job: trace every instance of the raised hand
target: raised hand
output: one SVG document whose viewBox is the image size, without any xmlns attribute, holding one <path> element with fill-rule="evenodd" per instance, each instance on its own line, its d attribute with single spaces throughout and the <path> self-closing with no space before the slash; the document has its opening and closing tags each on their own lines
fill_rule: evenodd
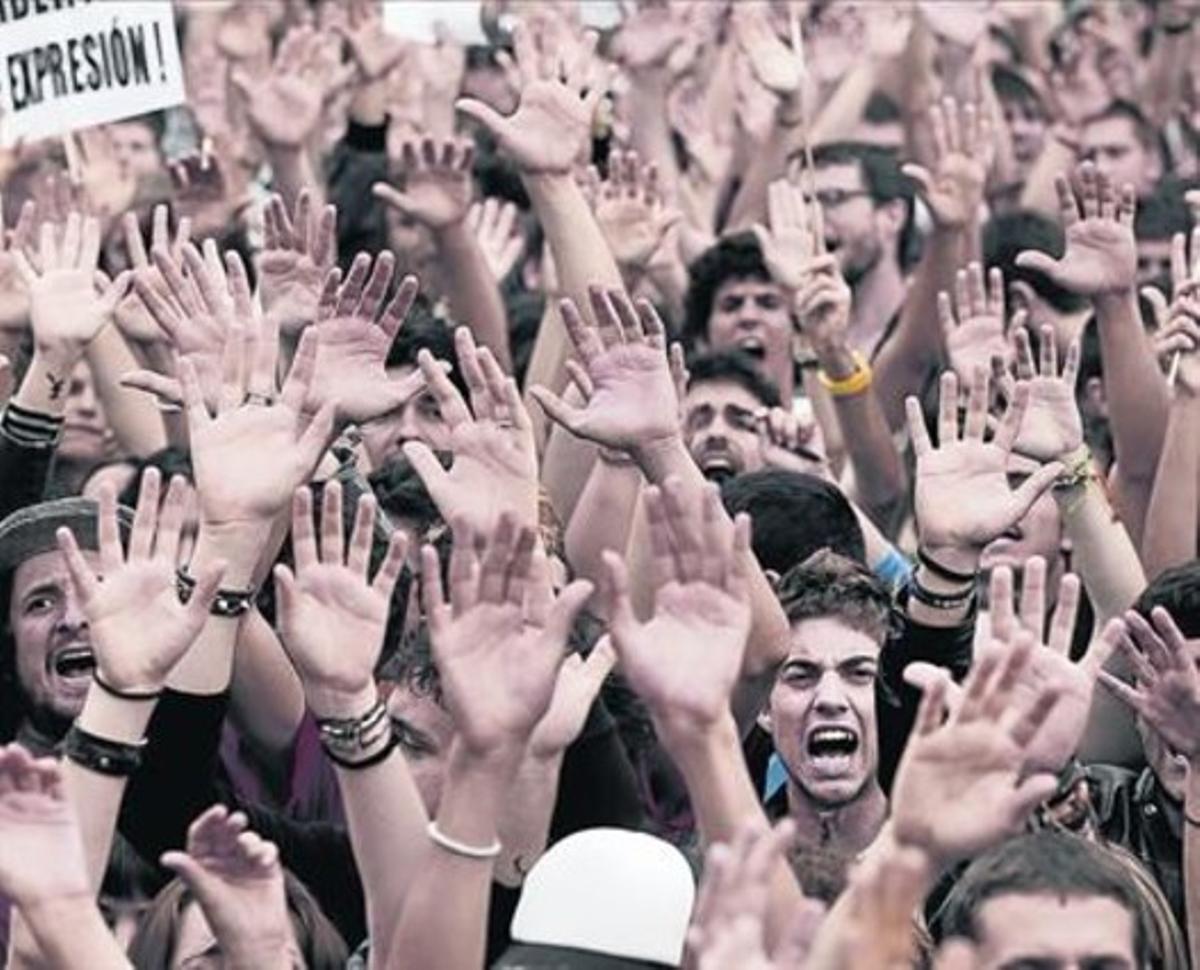
<svg viewBox="0 0 1200 970">
<path fill-rule="evenodd" d="M 61 762 L 54 758 L 36 759 L 17 743 L 0 747 L 0 890 L 17 905 L 22 907 L 72 896 L 92 896 L 93 892 L 88 875 L 83 844 L 77 819 L 64 787 Z"/>
<path fill-rule="evenodd" d="M 51 354 L 71 364 L 82 356 L 87 345 L 112 319 L 116 306 L 128 290 L 130 275 L 124 272 L 98 292 L 95 275 L 100 245 L 100 226 L 96 219 L 71 212 L 61 228 L 53 223 L 43 223 L 40 230 L 38 251 L 32 263 L 24 252 L 16 251 L 15 258 L 30 295 L 30 316 L 36 353 Z"/>
<path fill-rule="evenodd" d="M 218 406 L 223 378 L 223 357 L 240 320 L 251 320 L 256 314 L 246 271 L 238 253 L 226 252 L 223 262 L 215 241 L 208 239 L 203 243 L 203 256 L 190 242 L 182 247 L 182 262 L 164 249 L 153 249 L 152 257 L 157 277 L 166 288 L 166 294 L 160 294 L 148 274 L 135 277 L 138 295 L 149 314 L 166 337 L 173 351 L 176 370 L 187 360 L 194 368 L 205 403 L 211 410 Z M 182 405 L 183 393 L 179 379 L 140 369 L 122 377 L 122 384 L 154 394 L 159 400 L 174 406 Z"/>
<path fill-rule="evenodd" d="M 1045 253 L 1031 250 L 1020 253 L 1017 258 L 1017 265 L 1043 272 L 1058 285 L 1082 295 L 1098 296 L 1130 290 L 1135 282 L 1137 255 L 1133 226 L 1135 207 L 1134 187 L 1128 184 L 1118 188 L 1090 162 L 1084 162 L 1077 168 L 1071 181 L 1060 174 L 1055 182 L 1066 239 L 1066 248 L 1063 257 L 1057 260 Z"/>
<path fill-rule="evenodd" d="M 136 211 L 127 211 L 122 219 L 125 243 L 133 276 L 134 291 L 121 300 L 116 307 L 115 318 L 119 328 L 129 339 L 149 343 L 162 340 L 166 334 L 140 294 L 142 290 L 149 289 L 161 297 L 168 299 L 172 291 L 161 272 L 149 257 Z M 167 205 L 156 205 L 152 212 L 150 252 L 158 251 L 166 254 L 178 265 L 182 260 L 184 246 L 190 238 L 192 225 L 189 218 L 180 218 L 173 238 L 169 226 L 169 214 Z"/>
<path fill-rule="evenodd" d="M 808 264 L 802 283 L 794 297 L 794 307 L 801 331 L 824 368 L 831 367 L 826 361 L 830 355 L 840 352 L 844 356 L 850 351 L 847 339 L 853 294 L 833 255 L 823 255 Z"/>
<path fill-rule="evenodd" d="M 1120 639 L 1120 646 L 1132 665 L 1136 675 L 1135 684 L 1131 686 L 1107 672 L 1100 672 L 1100 680 L 1106 687 L 1146 721 L 1170 748 L 1194 764 L 1200 755 L 1200 675 L 1197 671 L 1193 650 L 1169 613 L 1161 606 L 1152 610 L 1149 624 L 1139 613 L 1128 611 L 1125 615 L 1126 632 Z"/>
<path fill-rule="evenodd" d="M 235 207 L 245 194 L 249 184 L 244 171 L 235 159 L 230 138 L 221 138 L 219 152 L 214 150 L 214 138 L 206 136 L 201 142 L 200 151 L 182 157 L 169 166 L 176 207 L 183 217 L 191 220 L 199 237 L 204 238 L 223 232 L 226 226 L 234 219 Z"/>
<path fill-rule="evenodd" d="M 1036 690 L 1031 703 L 1015 693 L 1034 648 L 1033 636 L 1022 632 L 1011 645 L 979 657 L 965 680 L 962 703 L 944 721 L 945 685 L 941 679 L 932 681 L 923 694 L 914 729 L 900 763 L 892 794 L 892 823 L 897 842 L 924 850 L 936 864 L 943 867 L 977 854 L 1016 832 L 1033 809 L 1057 790 L 1053 774 L 1025 774 L 1025 750 L 1053 712 L 1059 698 L 1056 692 L 1044 686 Z"/>
<path fill-rule="evenodd" d="M 241 812 L 229 813 L 225 806 L 213 805 L 189 825 L 186 851 L 165 852 L 160 861 L 185 882 L 199 904 L 229 966 L 282 966 L 303 959 L 297 951 L 286 902 L 283 872 L 276 845 L 247 830 L 247 817 Z"/>
<path fill-rule="evenodd" d="M 559 669 L 552 699 L 548 709 L 536 726 L 529 740 L 528 753 L 531 758 L 544 760 L 560 756 L 580 735 L 590 710 L 605 680 L 616 662 L 616 655 L 609 638 L 605 637 L 596 644 L 586 658 L 578 654 L 570 654 Z"/>
<path fill-rule="evenodd" d="M 657 167 L 652 163 L 643 165 L 636 152 L 614 152 L 609 157 L 608 177 L 597 186 L 592 199 L 592 205 L 598 223 L 619 266 L 624 270 L 644 271 L 662 244 L 668 232 L 681 218 L 679 212 L 666 206 L 659 187 Z"/>
<path fill-rule="evenodd" d="M 278 333 L 255 312 L 246 317 L 236 317 L 226 337 L 220 392 L 214 414 L 205 402 L 195 367 L 185 359 L 179 366 L 203 528 L 237 531 L 271 522 L 285 508 L 296 486 L 308 479 L 333 436 L 334 404 L 326 403 L 310 419 L 303 416 L 303 406 L 310 393 L 319 339 L 313 327 L 303 333 L 281 392 L 276 396 L 275 372 L 278 354 Z"/>
<path fill-rule="evenodd" d="M 385 30 L 380 5 L 374 0 L 350 0 L 347 6 L 347 18 L 345 24 L 331 24 L 331 29 L 343 38 L 358 68 L 364 82 L 372 82 L 383 78 L 404 58 L 404 46 L 402 41 Z"/>
<path fill-rule="evenodd" d="M 587 323 L 571 300 L 563 300 L 560 305 L 564 324 L 581 363 L 567 361 L 567 370 L 578 386 L 590 386 L 592 391 L 583 409 L 571 406 L 543 386 L 530 387 L 530 393 L 551 419 L 577 436 L 614 449 L 628 451 L 679 434 L 678 399 L 667 357 L 664 326 L 651 304 L 641 299 L 634 306 L 622 291 L 605 292 L 595 287 L 588 290 L 596 326 Z"/>
<path fill-rule="evenodd" d="M 342 487 L 335 479 L 324 485 L 319 549 L 313 520 L 312 493 L 306 485 L 295 490 L 292 507 L 292 537 L 295 571 L 282 564 L 274 567 L 282 642 L 302 681 L 310 709 L 320 718 L 359 716 L 370 707 L 375 693 L 374 670 L 383 642 L 390 601 L 405 560 L 406 542 L 400 530 L 393 533 L 386 556 L 372 581 L 368 577 L 372 534 L 376 516 L 376 502 L 372 495 L 361 496 L 348 546 L 343 539 Z"/>
<path fill-rule="evenodd" d="M 307 414 L 326 406 L 332 407 L 339 422 L 360 424 L 395 411 L 422 390 L 426 379 L 418 372 L 396 381 L 386 371 L 387 354 L 418 292 L 418 281 L 412 276 L 404 277 L 390 302 L 383 304 L 394 274 L 395 258 L 386 250 L 373 261 L 366 253 L 357 254 L 343 283 L 340 268 L 330 269 L 318 299 L 315 330 L 320 339 L 315 362 L 315 371 L 305 403 Z"/>
<path fill-rule="evenodd" d="M 1050 325 L 1043 326 L 1040 336 L 1040 369 L 1035 369 L 1028 331 L 1018 322 L 1013 331 L 1013 340 L 1016 351 L 1016 372 L 1018 380 L 1029 388 L 1028 402 L 1013 448 L 1017 453 L 1039 461 L 1064 460 L 1083 445 L 1082 419 L 1076 401 L 1075 391 L 1081 352 L 1079 339 L 1072 340 L 1060 375 L 1058 364 L 1054 330 Z M 1002 396 L 1011 397 L 1015 392 L 1015 383 L 1002 365 L 993 358 L 993 370 Z"/>
<path fill-rule="evenodd" d="M 222 573 L 219 563 L 195 577 L 197 586 L 186 604 L 180 602 L 177 577 L 180 536 L 185 514 L 187 487 L 184 478 L 173 478 L 160 509 L 161 474 L 152 466 L 143 473 L 127 551 L 122 550 L 115 494 L 110 486 L 101 486 L 98 526 L 100 576 L 84 557 L 70 529 L 60 528 L 55 536 L 87 619 L 98 678 L 116 690 L 138 693 L 160 691 L 168 675 L 202 630 Z"/>
<path fill-rule="evenodd" d="M 575 581 L 556 596 L 550 584 L 547 560 L 531 527 L 519 527 L 512 516 L 505 514 L 485 537 L 482 553 L 477 550 L 475 533 L 464 520 L 453 522 L 454 543 L 448 570 L 449 600 L 443 589 L 441 566 L 435 548 L 424 546 L 421 558 L 421 586 L 433 649 L 447 706 L 454 719 L 458 739 L 476 757 L 523 755 L 532 732 L 551 706 L 559 670 L 566 657 L 566 642 L 571 626 L 593 589 L 589 581 Z"/>
<path fill-rule="evenodd" d="M 746 822 L 729 844 L 717 843 L 709 848 L 687 938 L 688 960 L 684 964 L 704 970 L 778 970 L 802 966 L 804 955 L 825 909 L 821 904 L 807 899 L 799 906 L 773 960 L 768 954 L 765 933 L 772 873 L 782 861 L 795 836 L 795 825 L 788 818 L 769 829 L 760 823 Z M 783 958 L 785 947 L 790 959 Z"/>
<path fill-rule="evenodd" d="M 1003 273 L 996 267 L 989 271 L 985 290 L 983 271 L 979 263 L 971 262 L 965 271 L 959 270 L 956 275 L 955 299 L 952 305 L 950 294 L 943 291 L 938 294 L 937 309 L 948 361 L 961 382 L 968 383 L 979 368 L 989 368 L 996 357 L 1004 364 L 1011 355 L 1005 334 L 1006 318 Z"/>
<path fill-rule="evenodd" d="M 269 71 L 260 77 L 253 77 L 241 68 L 235 68 L 230 75 L 231 82 L 246 100 L 249 122 L 260 139 L 270 146 L 298 151 L 318 128 L 325 103 L 349 83 L 356 68 L 352 65 L 338 65 L 323 53 L 324 37 L 310 26 L 298 26 L 290 29 L 281 42 Z"/>
<path fill-rule="evenodd" d="M 798 15 L 793 7 L 789 6 L 789 35 L 786 41 L 778 36 L 770 21 L 766 6 L 743 4 L 733 7 L 732 25 L 738 44 L 759 83 L 775 94 L 786 97 L 797 93 L 805 77 L 802 42 Z"/>
<path fill-rule="evenodd" d="M 27 200 L 22 206 L 16 225 L 10 231 L 5 229 L 1 203 L 0 208 L 0 330 L 14 330 L 23 331 L 28 326 L 30 305 L 29 290 L 24 278 L 19 269 L 16 253 L 27 250 L 31 246 L 34 230 L 36 207 L 32 200 Z"/>
<path fill-rule="evenodd" d="M 467 328 L 459 328 L 455 334 L 457 358 L 471 396 L 470 408 L 428 350 L 418 353 L 419 370 L 449 428 L 453 464 L 447 472 L 429 447 L 421 442 L 407 442 L 403 449 L 446 521 L 464 520 L 477 535 L 489 535 L 501 514 L 510 514 L 522 525 L 536 526 L 538 515 L 538 468 L 532 424 L 514 380 L 505 374 L 488 348 L 477 348 Z"/>
<path fill-rule="evenodd" d="M 492 196 L 480 202 L 472 203 L 467 214 L 467 224 L 478 243 L 492 275 L 498 282 L 505 279 L 517 263 L 525 247 L 525 241 L 517 222 L 517 208 L 514 202 L 501 202 Z"/>
<path fill-rule="evenodd" d="M 474 158 L 474 144 L 466 139 L 448 139 L 441 141 L 426 137 L 419 140 L 407 139 L 401 143 L 399 151 L 399 174 L 403 176 L 404 188 L 403 192 L 385 182 L 376 182 L 372 188 L 373 195 L 388 205 L 434 230 L 461 222 L 465 219 L 473 194 L 471 168 Z"/>
<path fill-rule="evenodd" d="M 314 211 L 309 190 L 301 190 L 297 200 L 294 216 L 290 215 L 281 197 L 273 195 L 264 209 L 264 246 L 258 265 L 260 289 L 264 313 L 278 325 L 282 334 L 293 337 L 316 320 L 318 303 L 325 280 L 336 261 L 336 207 L 328 205 L 318 212 Z"/>
<path fill-rule="evenodd" d="M 587 34 L 584 43 L 568 61 L 557 49 L 544 56 L 539 53 L 529 32 L 522 24 L 514 32 L 516 67 L 521 86 L 519 103 L 514 115 L 503 117 L 483 101 L 467 98 L 457 101 L 458 110 L 485 125 L 497 138 L 501 147 L 522 170 L 531 173 L 568 173 L 574 166 L 590 136 L 593 116 L 606 87 L 594 72 L 594 53 L 597 37 L 592 31 Z"/>
<path fill-rule="evenodd" d="M 757 223 L 753 228 L 763 254 L 764 261 L 774 281 L 790 290 L 800 289 L 812 271 L 812 260 L 825 256 L 825 245 L 822 208 L 818 202 L 806 200 L 800 187 L 785 179 L 779 179 L 769 184 L 767 201 L 769 229 Z"/>
<path fill-rule="evenodd" d="M 1022 518 L 1063 469 L 1056 461 L 1041 467 L 1015 490 L 1009 487 L 1006 467 L 1028 402 L 1029 388 L 1018 385 L 991 441 L 983 440 L 987 418 L 988 380 L 986 371 L 978 370 L 972 380 L 963 431 L 960 436 L 958 424 L 958 379 L 951 370 L 943 373 L 940 384 L 938 446 L 932 445 L 917 398 L 909 397 L 906 402 L 909 431 L 917 461 L 914 503 L 922 549 L 943 567 L 966 573 L 975 571 L 982 548 Z"/>
<path fill-rule="evenodd" d="M 933 171 L 916 164 L 904 164 L 902 171 L 917 183 L 936 223 L 943 228 L 956 228 L 964 226 L 976 216 L 982 200 L 986 178 L 994 156 L 995 146 L 991 120 L 988 112 L 972 104 L 960 105 L 952 98 L 946 98 L 929 110 L 934 152 Z"/>
<path fill-rule="evenodd" d="M 716 486 L 706 486 L 700 496 L 688 495 L 679 480 L 669 478 L 662 490 L 650 485 L 644 494 L 651 546 L 654 613 L 646 623 L 638 620 L 631 605 L 629 575 L 622 559 L 610 550 L 603 555 L 609 581 L 605 592 L 612 639 L 626 677 L 648 706 L 659 730 L 667 737 L 682 740 L 701 735 L 728 713 L 730 695 L 738 678 L 751 619 L 743 557 L 749 547 L 749 518 L 739 514 L 731 530 L 723 514 Z"/>
<path fill-rule="evenodd" d="M 1034 644 L 1028 664 L 1013 690 L 1019 704 L 1033 704 L 1036 694 L 1043 689 L 1053 690 L 1059 697 L 1053 718 L 1046 721 L 1025 750 L 1027 771 L 1058 773 L 1075 754 L 1086 728 L 1097 676 L 1119 643 L 1124 629 L 1119 621 L 1109 622 L 1076 663 L 1070 660 L 1080 595 L 1080 581 L 1074 574 L 1067 574 L 1061 579 L 1048 632 L 1044 634 L 1046 611 L 1046 562 L 1035 556 L 1024 563 L 1019 611 L 1014 603 L 1014 578 L 1011 569 L 1002 565 L 991 572 L 989 603 L 992 643 L 987 649 L 1007 649 L 1019 633 L 1030 633 Z"/>
</svg>

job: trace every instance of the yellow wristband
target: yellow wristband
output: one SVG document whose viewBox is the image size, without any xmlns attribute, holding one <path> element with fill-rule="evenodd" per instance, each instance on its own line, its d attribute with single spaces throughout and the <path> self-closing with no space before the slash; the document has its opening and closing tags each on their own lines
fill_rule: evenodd
<svg viewBox="0 0 1200 970">
<path fill-rule="evenodd" d="M 845 397 L 857 395 L 863 392 L 871 386 L 873 378 L 873 372 L 867 359 L 857 350 L 852 350 L 851 354 L 855 364 L 855 371 L 848 377 L 836 380 L 829 377 L 823 370 L 819 371 L 818 376 L 822 384 L 833 397 Z"/>
</svg>

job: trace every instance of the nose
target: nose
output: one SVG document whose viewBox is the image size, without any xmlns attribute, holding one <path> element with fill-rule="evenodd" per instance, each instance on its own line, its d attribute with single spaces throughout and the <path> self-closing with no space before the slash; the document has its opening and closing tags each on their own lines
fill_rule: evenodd
<svg viewBox="0 0 1200 970">
<path fill-rule="evenodd" d="M 91 380 L 84 380 L 71 395 L 71 405 L 76 412 L 89 416 L 94 416 L 98 409 L 97 398 Z"/>
<path fill-rule="evenodd" d="M 836 716 L 846 713 L 849 709 L 849 705 L 839 677 L 835 671 L 825 671 L 817 685 L 814 700 L 814 708 L 817 713 L 823 716 Z"/>
<path fill-rule="evenodd" d="M 411 405 L 405 404 L 400 410 L 396 418 L 397 424 L 397 436 L 401 441 L 418 440 L 423 440 L 418 427 L 415 410 Z"/>
<path fill-rule="evenodd" d="M 75 593 L 73 588 L 69 588 L 66 593 L 63 604 L 63 608 L 56 625 L 58 632 L 64 633 L 86 630 L 89 625 L 81 602 Z"/>
</svg>

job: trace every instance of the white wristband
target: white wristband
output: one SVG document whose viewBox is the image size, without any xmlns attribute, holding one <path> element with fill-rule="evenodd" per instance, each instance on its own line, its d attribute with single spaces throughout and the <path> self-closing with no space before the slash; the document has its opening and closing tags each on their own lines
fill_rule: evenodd
<svg viewBox="0 0 1200 970">
<path fill-rule="evenodd" d="M 453 839 L 441 832 L 435 821 L 431 820 L 427 827 L 427 833 L 434 844 L 451 853 L 463 857 L 478 860 L 489 860 L 498 857 L 502 850 L 502 843 L 497 839 L 489 846 L 482 847 L 472 846 Z"/>
</svg>

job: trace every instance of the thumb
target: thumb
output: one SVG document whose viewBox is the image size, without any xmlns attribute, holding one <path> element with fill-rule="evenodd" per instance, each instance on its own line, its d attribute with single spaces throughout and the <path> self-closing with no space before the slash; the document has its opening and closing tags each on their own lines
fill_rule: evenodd
<svg viewBox="0 0 1200 970">
<path fill-rule="evenodd" d="M 437 505 L 441 508 L 448 481 L 448 475 L 433 451 L 424 442 L 410 441 L 401 446 L 403 453 L 412 465 L 418 476 Z"/>
<path fill-rule="evenodd" d="M 760 248 L 765 256 L 771 250 L 773 243 L 773 238 L 768 228 L 760 223 L 754 223 L 751 228 Z"/>
<path fill-rule="evenodd" d="M 567 586 L 557 597 L 551 609 L 547 623 L 547 628 L 556 638 L 565 642 L 577 617 L 594 591 L 594 586 L 589 580 L 576 580 Z"/>
<path fill-rule="evenodd" d="M 247 99 L 252 98 L 253 86 L 253 81 L 244 69 L 238 68 L 230 72 L 229 79 L 240 94 Z"/>
<path fill-rule="evenodd" d="M 178 380 L 147 370 L 138 370 L 121 375 L 119 382 L 121 386 L 145 392 L 153 395 L 157 398 L 160 407 L 166 406 L 170 408 L 178 409 L 182 407 L 183 401 L 182 389 Z"/>
<path fill-rule="evenodd" d="M 454 104 L 457 110 L 481 123 L 499 137 L 506 132 L 508 125 L 508 120 L 482 101 L 471 98 L 461 98 Z"/>
<path fill-rule="evenodd" d="M 133 274 L 128 269 L 119 274 L 112 282 L 107 284 L 102 296 L 102 305 L 106 313 L 112 313 L 116 307 L 129 291 L 133 281 Z"/>
<path fill-rule="evenodd" d="M 539 405 L 549 418 L 569 431 L 578 436 L 579 420 L 579 410 L 565 403 L 560 397 L 541 385 L 534 385 L 529 388 L 528 393 Z"/>
<path fill-rule="evenodd" d="M 412 210 L 412 203 L 407 195 L 386 182 L 375 182 L 372 187 L 372 195 L 405 214 L 410 214 Z"/>
<path fill-rule="evenodd" d="M 1037 250 L 1025 250 L 1018 254 L 1015 261 L 1017 266 L 1042 272 L 1055 279 L 1059 262 L 1048 254 Z"/>
<path fill-rule="evenodd" d="M 205 868 L 193 857 L 186 852 L 178 851 L 169 851 L 162 854 L 160 858 L 160 863 L 180 877 L 198 899 L 202 902 L 208 898 L 212 878 Z"/>
<path fill-rule="evenodd" d="M 922 194 L 928 195 L 931 189 L 933 180 L 931 175 L 927 169 L 920 165 L 908 163 L 902 166 L 901 169 L 902 173 L 913 181 L 916 182 Z"/>
<path fill-rule="evenodd" d="M 1139 289 L 1139 294 L 1150 307 L 1153 318 L 1151 322 L 1153 330 L 1160 331 L 1166 327 L 1168 323 L 1169 310 L 1167 300 L 1164 294 L 1156 286 L 1146 286 Z"/>
<path fill-rule="evenodd" d="M 1014 821 L 1020 823 L 1041 804 L 1054 795 L 1058 789 L 1058 780 L 1054 775 L 1046 773 L 1029 776 L 1018 785 L 1013 794 L 1012 808 L 1015 816 Z"/>
</svg>

